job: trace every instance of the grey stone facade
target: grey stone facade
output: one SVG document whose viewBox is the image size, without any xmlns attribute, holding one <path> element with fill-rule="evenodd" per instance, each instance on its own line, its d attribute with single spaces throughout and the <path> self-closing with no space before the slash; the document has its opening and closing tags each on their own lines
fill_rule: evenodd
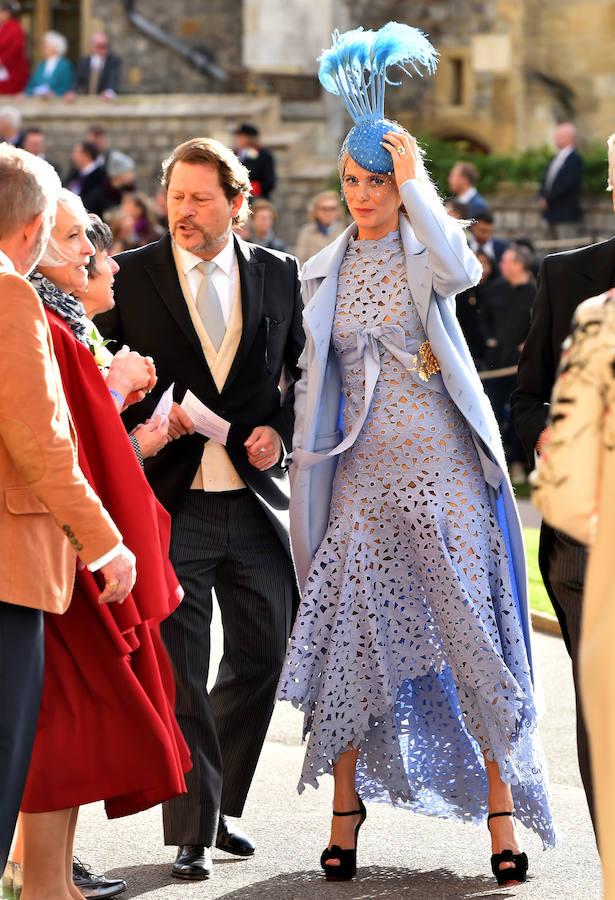
<svg viewBox="0 0 615 900">
<path fill-rule="evenodd" d="M 242 70 L 242 0 L 184 0 L 176 3 L 171 0 L 149 0 L 135 3 L 135 10 L 169 34 L 186 42 L 193 48 L 208 51 L 216 63 L 229 73 L 228 83 L 220 84 L 201 74 L 173 51 L 157 44 L 134 27 L 128 19 L 123 4 L 114 0 L 96 0 L 94 11 L 95 23 L 105 28 L 111 38 L 114 51 L 124 58 L 124 85 L 126 92 L 151 94 L 164 93 L 200 93 L 214 90 L 228 93 L 243 89 Z"/>
</svg>

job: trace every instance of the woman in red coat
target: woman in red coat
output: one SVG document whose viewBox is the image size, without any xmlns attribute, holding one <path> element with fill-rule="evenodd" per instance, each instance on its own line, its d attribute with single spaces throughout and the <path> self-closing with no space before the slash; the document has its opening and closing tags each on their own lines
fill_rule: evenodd
<svg viewBox="0 0 615 900">
<path fill-rule="evenodd" d="M 122 605 L 106 606 L 96 602 L 100 589 L 96 575 L 78 565 L 73 599 L 66 615 L 46 617 L 46 672 L 40 718 L 23 802 L 24 868 L 23 900 L 70 900 L 81 896 L 72 883 L 72 848 L 78 808 L 83 804 L 104 799 L 108 817 L 125 816 L 147 808 L 185 791 L 183 773 L 190 768 L 189 755 L 174 716 L 174 691 L 172 674 L 158 632 L 158 624 L 178 606 L 182 593 L 168 559 L 170 519 L 154 497 L 119 416 L 109 388 L 95 361 L 90 324 L 72 292 L 84 289 L 87 282 L 86 264 L 94 249 L 84 234 L 90 223 L 79 199 L 67 192 L 59 204 L 52 239 L 33 282 L 45 305 L 63 385 L 78 437 L 79 465 L 121 530 L 124 541 L 137 556 L 137 583 Z M 136 400 L 150 384 L 149 372 L 125 388 Z M 56 861 L 62 854 L 64 866 Z"/>
<path fill-rule="evenodd" d="M 19 19 L 18 4 L 13 2 L 0 2 L 0 94 L 12 95 L 24 92 L 29 76 L 29 65 L 26 53 L 26 38 Z"/>
</svg>

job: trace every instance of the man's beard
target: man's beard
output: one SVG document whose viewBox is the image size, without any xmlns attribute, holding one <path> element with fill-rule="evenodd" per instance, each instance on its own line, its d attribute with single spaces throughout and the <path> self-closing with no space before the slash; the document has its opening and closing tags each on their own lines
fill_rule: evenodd
<svg viewBox="0 0 615 900">
<path fill-rule="evenodd" d="M 194 223 L 186 220 L 181 220 L 175 223 L 172 232 L 172 236 L 176 243 L 182 246 L 177 236 L 177 230 L 180 225 L 188 225 L 201 235 L 202 239 L 196 246 L 185 247 L 185 249 L 194 254 L 205 253 L 209 253 L 226 243 L 232 227 L 232 223 L 229 223 L 228 227 L 222 234 L 214 236 L 201 227 Z"/>
</svg>

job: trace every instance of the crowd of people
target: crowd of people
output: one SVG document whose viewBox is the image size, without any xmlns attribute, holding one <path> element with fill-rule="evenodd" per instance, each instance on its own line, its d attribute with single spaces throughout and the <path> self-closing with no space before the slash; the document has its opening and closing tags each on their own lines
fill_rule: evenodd
<svg viewBox="0 0 615 900">
<path fill-rule="evenodd" d="M 512 242 L 497 235 L 494 213 L 478 190 L 478 172 L 473 164 L 459 160 L 449 172 L 450 197 L 445 202 L 450 216 L 468 223 L 467 236 L 469 245 L 480 261 L 484 271 L 479 283 L 457 296 L 457 313 L 463 332 L 500 424 L 511 475 L 516 483 L 524 483 L 530 470 L 512 424 L 509 399 L 515 382 L 520 353 L 529 330 L 530 314 L 535 297 L 538 260 L 532 240 L 520 235 Z M 138 190 L 135 160 L 127 154 L 112 148 L 105 128 L 93 124 L 73 148 L 70 164 L 62 169 L 56 161 L 49 160 L 63 178 L 64 184 L 81 197 L 86 208 L 103 218 L 113 233 L 113 254 L 146 245 L 162 236 L 167 226 L 166 193 L 161 189 L 152 197 Z M 261 143 L 258 129 L 250 123 L 242 123 L 235 131 L 234 151 L 249 171 L 251 187 L 250 217 L 235 229 L 240 237 L 269 249 L 293 252 L 302 264 L 341 234 L 347 224 L 347 213 L 338 192 L 324 191 L 312 198 L 306 222 L 293 245 L 276 232 L 277 208 L 271 198 L 276 184 L 275 158 Z M 564 215 L 578 216 L 580 157 L 574 148 L 576 133 L 570 124 L 559 126 L 554 134 L 558 152 L 547 168 L 539 193 L 547 234 L 570 237 L 579 224 L 561 221 Z M 45 135 L 39 128 L 22 129 L 19 111 L 13 107 L 0 108 L 0 134 L 8 141 L 46 159 Z M 547 210 L 547 191 L 555 198 Z"/>
<path fill-rule="evenodd" d="M 101 31 L 92 35 L 90 52 L 79 59 L 76 68 L 67 56 L 68 44 L 66 37 L 55 31 L 48 31 L 43 35 L 40 49 L 41 61 L 33 67 L 28 56 L 28 41 L 20 21 L 21 14 L 19 4 L 10 0 L 4 0 L 0 4 L 0 94 L 33 96 L 45 99 L 59 97 L 66 101 L 74 100 L 77 95 L 88 95 L 99 96 L 106 100 L 113 100 L 121 90 L 122 59 L 112 52 L 108 36 Z"/>
<path fill-rule="evenodd" d="M 290 701 L 305 713 L 307 744 L 299 789 L 334 776 L 331 834 L 320 860 L 326 880 L 347 881 L 357 874 L 357 839 L 371 800 L 489 827 L 493 876 L 501 887 L 525 882 L 529 865 L 515 817 L 551 848 L 557 839 L 538 724 L 525 553 L 509 470 L 524 472 L 538 460 L 533 490 L 545 517 L 540 565 L 570 653 L 579 697 L 579 758 L 588 802 L 604 852 L 612 835 L 611 717 L 595 699 L 611 657 L 600 622 L 610 590 L 609 512 L 613 322 L 613 277 L 613 241 L 547 258 L 539 270 L 530 240 L 502 241 L 472 165 L 460 159 L 450 171 L 451 199 L 441 201 L 413 136 L 382 116 L 392 29 L 403 59 L 431 71 L 436 53 L 422 33 L 393 23 L 346 46 L 338 33 L 323 65 L 323 85 L 339 95 L 337 49 L 358 58 L 344 73 L 363 105 L 338 157 L 341 194 L 327 190 L 315 196 L 292 256 L 276 233 L 275 162 L 250 123 L 237 128 L 235 151 L 210 138 L 191 138 L 174 149 L 162 164 L 161 190 L 154 200 L 137 190 L 135 163 L 96 125 L 76 144 L 62 183 L 40 130 L 0 114 L 0 334 L 0 483 L 5 495 L 0 521 L 6 551 L 0 567 L 0 869 L 7 860 L 18 824 L 11 871 L 23 870 L 23 900 L 117 896 L 126 886 L 73 861 L 79 807 L 102 799 L 111 818 L 163 804 L 164 844 L 178 848 L 170 872 L 179 881 L 212 877 L 212 847 L 249 858 L 256 846 L 238 827 L 276 699 Z M 539 192 L 547 228 L 566 241 L 578 211 L 560 186 L 579 182 L 573 128 L 567 124 L 556 131 L 557 150 Z M 214 687 L 207 692 L 213 591 L 222 611 L 224 650 Z M 565 351 L 549 428 L 548 408 L 564 341 L 577 305 L 588 297 Z M 593 544 L 583 645 L 580 614 L 588 544 Z M 369 90 L 362 71 L 367 59 L 383 61 Z M 39 77 L 54 75 L 61 55 L 57 43 Z M 614 897 L 615 873 L 605 858 L 608 898 Z M 609 143 L 611 189 L 615 172 L 615 135 Z M 370 53 L 381 37 L 388 53 Z"/>
</svg>

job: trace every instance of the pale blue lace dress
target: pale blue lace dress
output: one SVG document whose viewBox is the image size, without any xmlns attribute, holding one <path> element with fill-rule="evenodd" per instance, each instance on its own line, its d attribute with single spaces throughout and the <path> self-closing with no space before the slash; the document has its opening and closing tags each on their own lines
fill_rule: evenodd
<svg viewBox="0 0 615 900">
<path fill-rule="evenodd" d="M 349 744 L 360 745 L 358 789 L 364 799 L 389 801 L 425 813 L 473 821 L 485 818 L 487 786 L 482 750 L 496 760 L 504 779 L 512 784 L 518 818 L 552 846 L 554 837 L 528 659 L 512 590 L 506 545 L 492 511 L 470 430 L 447 393 L 439 373 L 423 382 L 413 359 L 426 335 L 409 293 L 401 240 L 396 232 L 379 241 L 351 241 L 339 273 L 333 342 L 342 373 L 345 401 L 343 420 L 345 436 L 362 424 L 353 445 L 340 455 L 333 487 L 329 525 L 308 577 L 278 692 L 305 712 L 308 743 L 299 788 L 314 785 Z"/>
</svg>

